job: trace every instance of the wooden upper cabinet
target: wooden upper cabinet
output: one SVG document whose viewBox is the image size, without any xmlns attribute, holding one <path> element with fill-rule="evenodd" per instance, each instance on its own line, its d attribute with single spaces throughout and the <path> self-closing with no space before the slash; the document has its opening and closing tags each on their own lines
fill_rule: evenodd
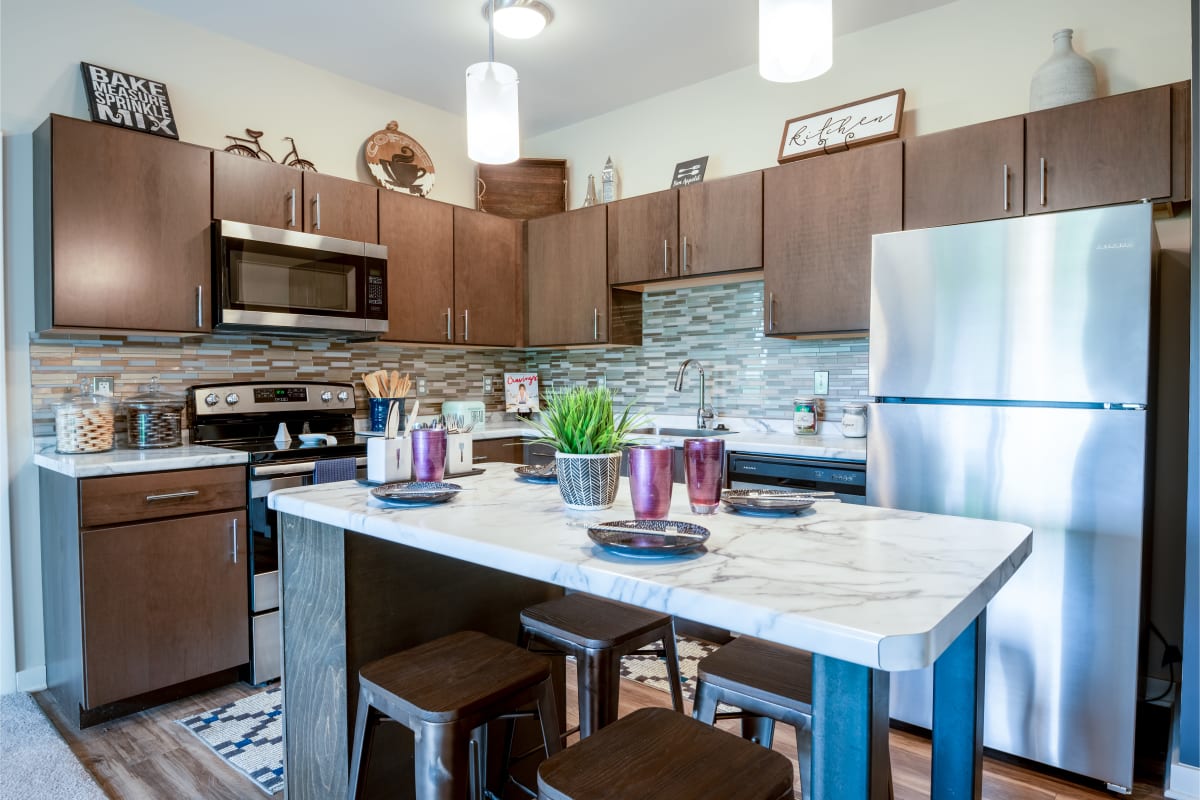
<svg viewBox="0 0 1200 800">
<path fill-rule="evenodd" d="M 1019 216 L 1024 214 L 1024 117 L 1013 117 L 911 138 L 904 142 L 904 229 L 914 229 Z"/>
<path fill-rule="evenodd" d="M 761 269 L 763 264 L 762 233 L 762 171 L 756 171 L 679 188 L 679 273 L 681 277 L 736 270 Z"/>
<path fill-rule="evenodd" d="M 610 284 L 632 283 L 657 280 L 678 276 L 678 190 L 668 190 L 608 203 L 608 278 Z"/>
<path fill-rule="evenodd" d="M 303 196 L 302 173 L 299 169 L 223 151 L 213 151 L 212 156 L 212 218 L 285 229 L 301 230 L 303 223 Z"/>
<path fill-rule="evenodd" d="M 378 189 L 370 185 L 302 170 L 304 194 L 304 230 L 316 234 L 355 241 L 378 243 Z"/>
<path fill-rule="evenodd" d="M 391 341 L 445 343 L 453 341 L 454 265 L 454 213 L 451 205 L 389 191 L 380 192 L 379 243 L 388 248 L 388 330 L 380 339 Z"/>
<path fill-rule="evenodd" d="M 1162 86 L 1026 114 L 1026 214 L 1172 197 L 1172 139 L 1171 86 Z"/>
<path fill-rule="evenodd" d="M 37 328 L 74 327 L 174 332 L 210 332 L 211 264 L 210 150 L 134 131 L 53 115 L 34 135 L 36 216 Z"/>
<path fill-rule="evenodd" d="M 587 344 L 608 341 L 608 290 L 606 249 L 607 235 L 607 207 L 600 205 L 531 220 L 527 224 L 526 289 L 528 324 L 527 344 L 531 346 Z"/>
<path fill-rule="evenodd" d="M 522 238 L 522 222 L 462 208 L 454 207 L 454 293 L 455 301 L 454 342 L 462 344 L 518 347 L 524 327 L 518 269 Z M 389 291 L 402 291 L 403 287 L 389 287 Z"/>
<path fill-rule="evenodd" d="M 764 329 L 767 334 L 784 335 L 828 334 L 867 330 L 869 323 L 869 294 L 872 235 L 901 229 L 902 179 L 902 142 L 893 141 L 859 147 L 837 154 L 815 157 L 764 171 Z"/>
</svg>

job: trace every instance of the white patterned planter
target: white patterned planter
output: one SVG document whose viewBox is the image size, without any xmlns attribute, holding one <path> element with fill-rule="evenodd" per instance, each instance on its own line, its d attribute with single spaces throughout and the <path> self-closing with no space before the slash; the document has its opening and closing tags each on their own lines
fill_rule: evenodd
<svg viewBox="0 0 1200 800">
<path fill-rule="evenodd" d="M 620 453 L 585 455 L 556 452 L 556 467 L 559 490 L 568 509 L 588 511 L 608 509 L 614 504 L 618 488 L 621 457 Z"/>
</svg>

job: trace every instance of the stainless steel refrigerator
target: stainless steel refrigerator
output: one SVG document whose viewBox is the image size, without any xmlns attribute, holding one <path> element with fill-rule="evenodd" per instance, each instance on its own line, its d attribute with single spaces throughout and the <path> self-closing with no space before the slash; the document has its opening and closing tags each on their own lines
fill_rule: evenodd
<svg viewBox="0 0 1200 800">
<path fill-rule="evenodd" d="M 869 409 L 867 500 L 874 505 L 1025 523 L 1035 528 L 1033 554 L 989 605 L 986 624 L 985 746 L 1104 781 L 1115 791 L 1132 787 L 1142 605 L 1143 541 L 1147 526 L 1149 433 L 1153 358 L 1152 311 L 1158 247 L 1149 203 L 877 235 L 873 241 L 868 392 L 877 399 Z M 927 672 L 893 674 L 891 689 L 892 717 L 928 728 L 931 714 L 931 680 Z"/>
</svg>

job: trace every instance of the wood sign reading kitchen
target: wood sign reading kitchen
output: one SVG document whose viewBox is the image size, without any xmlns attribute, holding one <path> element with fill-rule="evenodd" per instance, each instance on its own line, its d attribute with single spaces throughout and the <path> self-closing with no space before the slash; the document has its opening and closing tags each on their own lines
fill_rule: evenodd
<svg viewBox="0 0 1200 800">
<path fill-rule="evenodd" d="M 81 62 L 81 68 L 92 121 L 138 130 L 174 139 L 179 138 L 166 88 L 163 83 L 142 78 L 116 70 Z"/>
<path fill-rule="evenodd" d="M 831 148 L 838 151 L 862 144 L 898 137 L 899 133 L 905 92 L 902 89 L 800 117 L 790 119 L 786 122 L 777 160 L 780 164 L 829 152 Z"/>
</svg>

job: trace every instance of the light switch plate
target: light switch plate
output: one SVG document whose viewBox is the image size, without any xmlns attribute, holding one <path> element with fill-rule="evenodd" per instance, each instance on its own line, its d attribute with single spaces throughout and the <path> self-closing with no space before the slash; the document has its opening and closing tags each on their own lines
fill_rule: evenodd
<svg viewBox="0 0 1200 800">
<path fill-rule="evenodd" d="M 814 371 L 814 395 L 828 395 L 828 383 L 829 375 L 828 371 Z"/>
<path fill-rule="evenodd" d="M 493 392 L 493 379 L 489 377 L 485 377 L 483 380 L 483 391 L 485 394 L 489 394 Z"/>
<path fill-rule="evenodd" d="M 115 393 L 115 379 L 111 376 L 95 376 L 91 378 L 92 392 L 100 395 L 113 396 Z"/>
</svg>

